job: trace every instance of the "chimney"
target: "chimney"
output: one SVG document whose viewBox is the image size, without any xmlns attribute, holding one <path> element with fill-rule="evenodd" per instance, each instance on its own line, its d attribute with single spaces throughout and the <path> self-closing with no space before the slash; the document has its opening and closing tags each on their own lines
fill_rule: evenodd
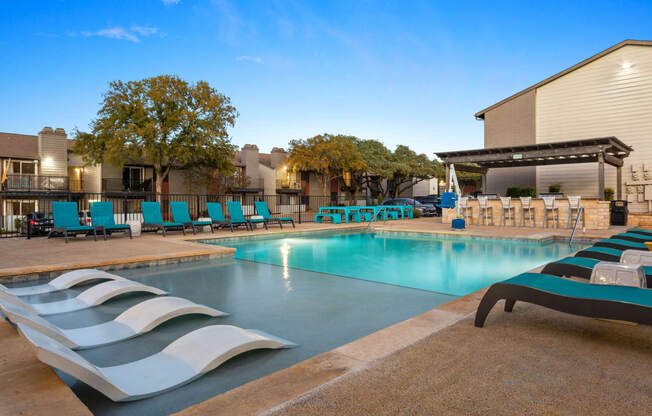
<svg viewBox="0 0 652 416">
<path fill-rule="evenodd" d="M 245 144 L 241 151 L 241 162 L 245 168 L 245 174 L 253 180 L 259 179 L 259 150 L 257 146 L 252 144 Z"/>
<path fill-rule="evenodd" d="M 54 130 L 50 127 L 44 127 L 38 134 L 38 149 L 40 161 L 39 174 L 49 176 L 67 176 L 67 136 L 65 130 L 61 128 Z"/>
<path fill-rule="evenodd" d="M 288 156 L 284 149 L 280 148 L 274 147 L 271 152 L 271 166 L 274 170 L 275 169 L 283 165 L 285 162 Z"/>
</svg>

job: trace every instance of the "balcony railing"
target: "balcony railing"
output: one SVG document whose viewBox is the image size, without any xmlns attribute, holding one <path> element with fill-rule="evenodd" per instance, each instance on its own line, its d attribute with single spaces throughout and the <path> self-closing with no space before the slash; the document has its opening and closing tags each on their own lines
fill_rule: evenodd
<svg viewBox="0 0 652 416">
<path fill-rule="evenodd" d="M 151 179 L 147 179 L 143 181 L 128 181 L 118 178 L 103 178 L 102 181 L 102 192 L 152 192 L 153 187 Z"/>
<path fill-rule="evenodd" d="M 14 191 L 69 191 L 69 178 L 66 176 L 50 176 L 28 175 L 8 175 L 7 180 L 3 185 L 3 189 Z"/>
<path fill-rule="evenodd" d="M 279 190 L 297 190 L 295 191 L 301 190 L 301 184 L 298 182 L 293 180 L 281 179 L 277 179 L 276 182 L 276 189 Z"/>
<path fill-rule="evenodd" d="M 255 178 L 236 176 L 232 177 L 223 177 L 220 179 L 221 187 L 224 191 L 232 190 L 230 191 L 245 190 L 264 190 L 264 178 Z"/>
</svg>

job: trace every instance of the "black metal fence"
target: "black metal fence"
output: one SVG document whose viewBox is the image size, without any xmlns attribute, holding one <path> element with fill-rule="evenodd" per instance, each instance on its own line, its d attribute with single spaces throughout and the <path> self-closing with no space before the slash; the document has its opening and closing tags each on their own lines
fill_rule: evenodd
<svg viewBox="0 0 652 416">
<path fill-rule="evenodd" d="M 254 207 L 254 201 L 266 201 L 272 216 L 292 217 L 297 223 L 314 221 L 314 216 L 322 206 L 349 205 L 377 205 L 377 199 L 361 197 L 352 200 L 345 196 L 310 196 L 297 193 L 284 193 L 273 195 L 262 195 L 258 193 L 246 193 L 222 195 L 190 194 L 160 194 L 145 192 L 138 193 L 131 192 L 127 193 L 119 192 L 86 193 L 62 192 L 58 193 L 2 192 L 0 196 L 0 237 L 12 237 L 46 235 L 52 225 L 52 201 L 71 201 L 77 203 L 81 222 L 89 221 L 90 203 L 97 201 L 107 201 L 113 203 L 114 221 L 118 224 L 134 221 L 142 222 L 141 201 L 160 201 L 163 220 L 172 220 L 170 209 L 170 201 L 186 201 L 192 219 L 208 218 L 206 202 L 220 202 L 226 218 L 230 217 L 225 203 L 232 200 L 241 202 L 244 215 L 250 217 L 257 214 Z"/>
</svg>

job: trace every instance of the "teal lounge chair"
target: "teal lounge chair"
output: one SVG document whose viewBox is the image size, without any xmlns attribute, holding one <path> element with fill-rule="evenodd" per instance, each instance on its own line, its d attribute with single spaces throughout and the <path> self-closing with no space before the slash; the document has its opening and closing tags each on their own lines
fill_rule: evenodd
<svg viewBox="0 0 652 416">
<path fill-rule="evenodd" d="M 54 222 L 52 230 L 48 233 L 48 239 L 54 236 L 59 235 L 64 236 L 66 244 L 68 241 L 68 236 L 71 235 L 84 234 L 89 235 L 92 233 L 96 242 L 96 229 L 92 226 L 85 226 L 80 224 L 77 208 L 77 204 L 74 202 L 52 202 L 52 207 Z"/>
<path fill-rule="evenodd" d="M 128 232 L 130 239 L 132 239 L 131 227 L 126 224 L 115 224 L 113 210 L 113 206 L 112 202 L 92 202 L 90 205 L 90 210 L 92 225 L 103 232 L 104 240 L 113 232 Z"/>
<path fill-rule="evenodd" d="M 231 225 L 230 221 L 225 219 L 221 204 L 216 202 L 207 202 L 206 204 L 209 216 L 214 227 L 218 229 L 223 228 L 227 228 L 225 227 L 230 226 L 233 233 L 233 228 Z"/>
<path fill-rule="evenodd" d="M 548 263 L 541 271 L 542 274 L 546 274 L 563 277 L 577 277 L 586 279 L 590 279 L 593 269 L 601 260 L 581 257 L 568 257 L 554 262 Z M 652 266 L 642 266 L 646 276 L 648 288 L 652 288 Z"/>
<path fill-rule="evenodd" d="M 604 239 L 594 244 L 595 247 L 601 247 L 612 248 L 621 250 L 630 249 L 649 251 L 644 243 L 641 243 L 611 238 L 607 238 L 609 239 Z"/>
<path fill-rule="evenodd" d="M 256 212 L 265 219 L 267 223 L 274 222 L 278 224 L 282 230 L 282 222 L 289 222 L 295 229 L 295 225 L 292 217 L 272 217 L 270 212 L 266 201 L 255 201 L 255 206 Z"/>
<path fill-rule="evenodd" d="M 211 232 L 214 232 L 213 227 L 212 221 L 192 221 L 189 214 L 187 202 L 183 201 L 176 201 L 170 203 L 172 215 L 175 222 L 182 223 L 184 227 L 188 226 L 192 228 L 193 234 L 197 233 L 196 232 L 196 228 L 206 226 L 210 227 Z"/>
<path fill-rule="evenodd" d="M 164 222 L 162 216 L 159 202 L 141 202 L 141 206 L 143 218 L 143 228 L 152 228 L 156 230 L 156 232 L 160 229 L 164 237 L 165 236 L 168 229 L 181 229 L 185 236 L 185 229 L 182 223 L 174 222 Z"/>
<path fill-rule="evenodd" d="M 623 251 L 622 249 L 618 249 L 605 247 L 598 247 L 592 246 L 584 249 L 576 253 L 574 257 L 581 257 L 601 260 L 606 261 L 610 261 L 619 262 Z"/>
<path fill-rule="evenodd" d="M 545 274 L 525 273 L 509 279 L 492 285 L 485 294 L 477 310 L 475 320 L 475 326 L 482 327 L 488 314 L 498 300 L 505 299 L 505 312 L 511 312 L 516 301 L 523 301 L 567 313 L 588 317 L 619 320 L 652 325 L 652 297 L 649 289 L 626 286 L 604 285 L 584 283 Z"/>
<path fill-rule="evenodd" d="M 253 223 L 262 223 L 267 230 L 267 222 L 263 219 L 246 219 L 242 211 L 241 203 L 238 201 L 228 201 L 227 206 L 229 213 L 230 218 L 231 226 L 238 226 L 243 225 L 249 230 L 253 231 Z"/>
</svg>

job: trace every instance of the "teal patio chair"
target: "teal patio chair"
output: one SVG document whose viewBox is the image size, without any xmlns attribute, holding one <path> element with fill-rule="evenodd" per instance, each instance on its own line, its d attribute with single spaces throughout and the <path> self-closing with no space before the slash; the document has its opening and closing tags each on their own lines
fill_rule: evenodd
<svg viewBox="0 0 652 416">
<path fill-rule="evenodd" d="M 263 219 L 246 219 L 242 211 L 241 203 L 238 201 L 227 201 L 227 207 L 229 212 L 231 227 L 244 225 L 246 229 L 253 231 L 253 224 L 258 223 L 262 223 L 267 230 L 267 222 Z"/>
<path fill-rule="evenodd" d="M 90 210 L 92 225 L 103 232 L 104 240 L 113 232 L 128 232 L 130 239 L 132 239 L 131 227 L 126 224 L 115 224 L 113 210 L 113 206 L 112 202 L 90 202 Z"/>
<path fill-rule="evenodd" d="M 57 235 L 61 235 L 65 238 L 65 242 L 68 243 L 68 236 L 71 235 L 84 234 L 88 235 L 92 233 L 96 242 L 96 231 L 95 227 L 91 226 L 80 225 L 77 207 L 77 203 L 73 202 L 52 202 L 52 208 L 54 220 L 53 228 L 51 230 L 48 235 L 48 239 Z"/>
<path fill-rule="evenodd" d="M 211 233 L 214 232 L 213 227 L 212 221 L 192 221 L 189 214 L 187 202 L 183 201 L 176 201 L 170 203 L 172 215 L 175 222 L 182 223 L 184 228 L 187 226 L 191 227 L 194 235 L 196 232 L 196 228 L 206 226 L 210 226 Z"/>
<path fill-rule="evenodd" d="M 220 229 L 221 228 L 226 228 L 227 226 L 231 226 L 231 224 L 224 216 L 221 204 L 218 202 L 207 202 L 206 204 L 208 213 L 214 228 Z M 234 227 L 231 227 L 232 232 Z"/>
<path fill-rule="evenodd" d="M 166 231 L 169 229 L 181 229 L 185 236 L 185 229 L 182 223 L 174 222 L 164 222 L 161 214 L 161 210 L 159 202 L 141 202 L 141 207 L 143 218 L 143 228 L 153 228 L 156 232 L 161 229 L 163 236 L 166 236 Z"/>
<path fill-rule="evenodd" d="M 295 228 L 295 225 L 292 217 L 272 217 L 270 212 L 266 201 L 255 201 L 255 208 L 258 215 L 262 216 L 267 223 L 273 222 L 278 224 L 282 230 L 282 223 L 287 222 L 291 223 L 292 227 Z"/>
</svg>

